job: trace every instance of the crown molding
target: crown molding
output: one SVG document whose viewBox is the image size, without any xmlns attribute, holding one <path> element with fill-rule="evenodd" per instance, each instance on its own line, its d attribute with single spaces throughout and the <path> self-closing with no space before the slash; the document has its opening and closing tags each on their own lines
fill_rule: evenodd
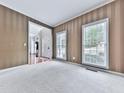
<svg viewBox="0 0 124 93">
<path fill-rule="evenodd" d="M 78 17 L 86 14 L 92 11 L 104 6 L 117 0 L 108 0 L 108 1 L 95 7 L 91 9 L 89 9 L 83 12 L 76 16 L 70 18 L 66 20 L 64 20 L 60 22 L 53 26 L 54 27 L 56 27 L 69 21 Z"/>
</svg>

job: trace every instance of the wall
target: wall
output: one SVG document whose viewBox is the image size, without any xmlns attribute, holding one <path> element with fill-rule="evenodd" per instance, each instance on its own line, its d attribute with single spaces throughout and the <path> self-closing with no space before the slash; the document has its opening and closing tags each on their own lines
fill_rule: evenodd
<svg viewBox="0 0 124 93">
<path fill-rule="evenodd" d="M 23 45 L 25 44 L 23 43 L 27 43 L 27 17 L 24 16 L 11 10 L 0 5 L 0 69 L 11 67 L 19 65 L 22 65 L 27 63 L 27 47 Z"/>
<path fill-rule="evenodd" d="M 124 11 L 123 13 L 124 9 L 124 0 L 121 0 L 121 12 L 122 10 L 121 15 L 121 33 L 122 31 L 121 38 L 121 45 L 122 43 L 121 47 L 122 51 L 121 52 L 122 56 L 121 54 L 121 60 L 123 64 L 121 64 L 121 68 L 124 74 Z"/>
<path fill-rule="evenodd" d="M 7 8 L 7 7 L 0 4 L 0 69 L 9 68 L 9 67 L 13 67 L 26 64 L 28 63 L 28 47 L 27 49 L 28 45 L 28 22 L 30 21 L 37 24 L 50 29 L 52 29 L 54 28 L 50 26 L 39 21 L 25 15 L 11 9 Z M 26 47 L 25 45 L 26 43 Z"/>
<path fill-rule="evenodd" d="M 54 58 L 56 55 L 56 41 L 55 36 L 56 32 L 61 32 L 59 31 L 67 30 L 68 32 L 68 48 L 67 46 L 68 52 L 68 61 L 73 61 L 73 59 L 71 58 L 75 57 L 76 59 L 75 58 L 74 62 L 79 63 L 81 63 L 81 37 L 82 25 L 95 21 L 106 18 L 109 18 L 110 20 L 109 41 L 109 54 L 110 70 L 120 72 L 124 72 L 124 63 L 123 61 L 124 57 L 122 57 L 122 45 L 123 39 L 122 41 L 123 35 L 122 37 L 122 32 L 124 33 L 121 29 L 121 23 L 123 18 L 122 17 L 121 10 L 122 12 L 121 7 L 124 6 L 120 3 L 124 1 L 124 0 L 116 0 L 116 1 L 106 5 L 102 7 L 88 13 L 65 23 L 54 28 L 54 34 L 53 32 L 54 38 Z M 123 25 L 122 27 L 124 27 Z"/>
</svg>

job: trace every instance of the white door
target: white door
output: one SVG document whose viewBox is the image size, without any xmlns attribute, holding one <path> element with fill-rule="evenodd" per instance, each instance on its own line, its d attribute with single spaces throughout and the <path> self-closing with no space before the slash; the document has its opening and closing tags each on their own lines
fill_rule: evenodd
<svg viewBox="0 0 124 93">
<path fill-rule="evenodd" d="M 56 33 L 56 57 L 57 59 L 61 59 L 66 60 L 66 40 L 67 42 L 66 38 L 67 34 L 66 36 L 66 31 L 64 31 Z"/>
<path fill-rule="evenodd" d="M 41 49 L 42 54 L 40 54 L 44 57 L 50 58 L 51 60 L 52 56 L 52 30 L 47 28 L 43 28 L 45 29 L 42 29 L 41 33 L 42 35 L 41 40 L 42 38 Z"/>
<path fill-rule="evenodd" d="M 109 31 L 108 28 L 108 19 L 103 19 L 105 20 L 102 20 L 88 24 L 84 25 L 83 28 L 82 37 L 83 35 L 82 42 L 83 40 L 82 45 L 83 43 L 82 48 L 82 63 L 85 64 L 96 66 L 104 68 L 108 68 L 109 67 L 108 58 L 108 32 Z"/>
</svg>

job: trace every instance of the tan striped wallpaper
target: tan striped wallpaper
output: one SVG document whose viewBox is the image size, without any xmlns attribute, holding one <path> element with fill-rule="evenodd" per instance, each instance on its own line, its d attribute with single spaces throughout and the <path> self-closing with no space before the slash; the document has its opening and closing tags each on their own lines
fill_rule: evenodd
<svg viewBox="0 0 124 93">
<path fill-rule="evenodd" d="M 121 33 L 122 31 L 121 36 L 121 60 L 123 64 L 121 64 L 121 68 L 124 74 L 124 11 L 123 13 L 124 9 L 124 0 L 122 0 L 121 3 L 121 19 L 120 17 L 121 21 Z"/>
<path fill-rule="evenodd" d="M 122 3 L 124 0 L 116 0 L 116 1 L 102 7 L 86 14 L 76 18 L 63 24 L 58 26 L 54 28 L 54 58 L 56 55 L 56 43 L 55 36 L 56 32 L 61 32 L 59 31 L 67 30 L 68 32 L 68 49 L 68 61 L 73 61 L 72 58 L 75 57 L 76 57 L 76 61 L 75 59 L 74 62 L 81 63 L 81 37 L 82 25 L 85 24 L 98 20 L 106 18 L 108 18 L 110 19 L 110 23 L 109 40 L 109 54 L 110 70 L 114 71 L 123 72 L 124 72 L 124 57 L 122 55 L 124 55 L 124 50 L 122 54 L 123 47 L 122 49 L 122 32 L 124 33 L 121 28 L 121 23 L 123 18 L 122 17 L 122 7 L 124 4 L 122 5 Z M 124 27 L 123 25 L 122 27 Z"/>
<path fill-rule="evenodd" d="M 24 47 L 24 43 L 27 43 L 27 32 L 28 26 L 27 24 L 28 20 L 27 22 L 27 17 L 18 13 L 7 8 L 0 5 L 0 69 L 16 66 L 26 64 L 27 62 L 27 47 Z"/>
</svg>

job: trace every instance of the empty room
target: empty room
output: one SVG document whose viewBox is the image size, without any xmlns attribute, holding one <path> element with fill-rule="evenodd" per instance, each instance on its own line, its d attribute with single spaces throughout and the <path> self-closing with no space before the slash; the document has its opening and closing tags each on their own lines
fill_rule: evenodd
<svg viewBox="0 0 124 93">
<path fill-rule="evenodd" d="M 124 0 L 0 0 L 0 93 L 124 93 L 124 29 Z"/>
</svg>

